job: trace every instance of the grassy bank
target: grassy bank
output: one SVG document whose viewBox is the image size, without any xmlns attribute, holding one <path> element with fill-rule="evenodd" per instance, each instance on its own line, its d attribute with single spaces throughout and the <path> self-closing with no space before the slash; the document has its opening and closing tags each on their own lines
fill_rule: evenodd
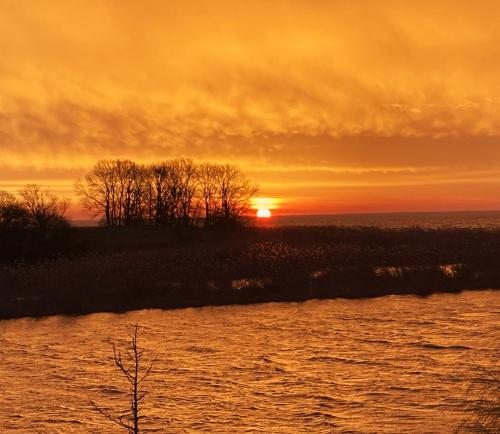
<svg viewBox="0 0 500 434">
<path fill-rule="evenodd" d="M 9 255 L 4 248 L 0 266 L 0 318 L 7 318 L 65 313 L 70 314 L 150 308 L 171 308 L 178 307 L 342 297 L 356 298 L 395 294 L 414 294 L 425 295 L 433 292 L 500 287 L 500 231 L 469 229 L 442 229 L 436 230 L 321 227 L 290 227 L 286 228 L 242 228 L 229 231 L 175 230 L 151 228 L 135 228 L 114 230 L 103 228 L 71 228 L 59 233 L 17 233 L 1 234 L 13 247 Z"/>
</svg>

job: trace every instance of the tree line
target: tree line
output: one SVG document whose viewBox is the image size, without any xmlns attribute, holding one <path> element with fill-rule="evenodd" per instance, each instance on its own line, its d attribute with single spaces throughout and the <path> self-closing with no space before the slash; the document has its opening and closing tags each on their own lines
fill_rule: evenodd
<svg viewBox="0 0 500 434">
<path fill-rule="evenodd" d="M 238 220 L 247 213 L 250 199 L 258 190 L 237 167 L 232 165 L 208 163 L 198 164 L 188 159 L 176 159 L 153 164 L 139 164 L 129 160 L 104 160 L 97 163 L 91 172 L 78 181 L 75 186 L 77 194 L 82 198 L 82 203 L 85 208 L 96 215 L 102 216 L 108 226 L 125 226 L 141 224 L 160 226 L 196 226 L 201 224 L 206 227 L 222 223 L 230 223 Z"/>
<path fill-rule="evenodd" d="M 196 163 L 192 160 L 180 158 L 152 164 L 139 164 L 130 160 L 102 160 L 96 163 L 92 170 L 75 183 L 75 191 L 80 198 L 83 207 L 95 217 L 101 217 L 107 226 L 116 227 L 140 225 L 179 227 L 200 226 L 207 227 L 232 224 L 240 221 L 248 213 L 250 198 L 258 192 L 258 187 L 249 180 L 238 167 L 228 164 Z M 69 199 L 60 197 L 49 190 L 31 183 L 21 190 L 18 197 L 10 193 L 0 191 L 0 227 L 32 227 L 47 228 L 68 225 L 65 215 L 70 204 Z"/>
<path fill-rule="evenodd" d="M 35 228 L 44 229 L 66 227 L 68 223 L 65 217 L 66 212 L 69 207 L 70 203 L 69 199 L 60 197 L 48 189 L 45 189 L 35 184 L 28 184 L 19 193 L 18 197 L 11 193 L 4 191 L 0 191 L 0 228 Z"/>
</svg>

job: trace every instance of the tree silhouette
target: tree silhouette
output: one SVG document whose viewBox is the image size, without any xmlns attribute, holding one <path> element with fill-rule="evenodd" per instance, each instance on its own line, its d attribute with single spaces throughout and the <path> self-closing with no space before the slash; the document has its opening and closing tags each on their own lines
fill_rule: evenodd
<svg viewBox="0 0 500 434">
<path fill-rule="evenodd" d="M 21 228 L 29 226 L 29 215 L 27 211 L 19 202 L 13 194 L 5 191 L 0 191 L 0 228 Z"/>
<path fill-rule="evenodd" d="M 40 228 L 47 228 L 62 227 L 67 225 L 65 214 L 70 204 L 69 199 L 59 197 L 48 189 L 43 189 L 39 186 L 35 184 L 27 184 L 20 192 L 22 206 L 28 213 L 32 226 Z"/>
<path fill-rule="evenodd" d="M 76 182 L 75 188 L 82 201 L 82 205 L 96 216 L 103 216 L 108 226 L 127 226 L 141 224 L 153 224 L 157 226 L 183 227 L 196 226 L 202 220 L 205 226 L 212 226 L 221 222 L 235 222 L 248 212 L 249 200 L 258 190 L 236 166 L 207 163 L 200 165 L 189 159 L 175 159 L 149 165 L 141 165 L 128 160 L 102 160 L 95 165 L 92 172 Z"/>
<path fill-rule="evenodd" d="M 114 364 L 120 373 L 126 380 L 128 384 L 127 395 L 129 402 L 129 406 L 127 410 L 119 412 L 115 416 L 92 401 L 91 402 L 94 409 L 105 418 L 130 434 L 140 434 L 140 423 L 143 418 L 141 414 L 142 405 L 148 393 L 142 386 L 144 381 L 150 374 L 155 362 L 155 360 L 145 364 L 144 359 L 145 350 L 140 347 L 138 343 L 139 333 L 139 327 L 136 323 L 133 333 L 130 336 L 130 342 L 123 355 L 121 351 L 117 350 L 115 343 L 112 342 Z"/>
</svg>

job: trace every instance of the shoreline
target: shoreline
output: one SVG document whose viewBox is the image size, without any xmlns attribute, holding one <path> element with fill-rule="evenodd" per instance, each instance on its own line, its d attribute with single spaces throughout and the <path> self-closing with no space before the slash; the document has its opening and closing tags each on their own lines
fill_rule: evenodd
<svg viewBox="0 0 500 434">
<path fill-rule="evenodd" d="M 230 300 L 215 302 L 192 302 L 173 304 L 141 304 L 120 308 L 105 308 L 97 309 L 68 311 L 60 310 L 44 310 L 25 312 L 17 312 L 10 316 L 4 316 L 0 313 L 0 321 L 6 321 L 20 319 L 38 319 L 47 318 L 55 316 L 83 316 L 100 313 L 124 314 L 130 312 L 144 310 L 174 310 L 190 308 L 218 307 L 227 306 L 246 306 L 270 303 L 293 303 L 310 301 L 315 300 L 335 300 L 339 299 L 350 300 L 361 300 L 372 299 L 395 295 L 398 296 L 412 296 L 423 298 L 438 294 L 459 294 L 464 292 L 491 291 L 495 292 L 500 290 L 500 288 L 465 288 L 463 289 L 449 289 L 425 291 L 407 291 L 380 293 L 368 295 L 336 296 L 314 297 L 274 297 L 270 296 L 248 300 L 250 299 L 236 301 Z"/>
<path fill-rule="evenodd" d="M 82 305 L 66 309 L 61 309 L 48 303 L 39 303 L 39 300 L 17 300 L 9 303 L 3 300 L 0 312 L 0 321 L 5 320 L 24 318 L 40 318 L 60 315 L 71 316 L 89 315 L 96 313 L 124 313 L 139 310 L 149 309 L 170 310 L 216 306 L 243 306 L 267 303 L 305 302 L 311 300 L 333 300 L 337 299 L 352 300 L 371 299 L 393 295 L 400 295 L 420 297 L 424 298 L 436 294 L 459 294 L 465 291 L 499 291 L 500 288 L 486 287 L 465 288 L 449 286 L 445 288 L 425 289 L 408 289 L 349 291 L 347 290 L 327 291 L 320 289 L 292 290 L 285 293 L 266 291 L 264 287 L 259 290 L 252 289 L 245 291 L 237 290 L 211 291 L 201 294 L 195 291 L 185 294 L 185 298 L 145 300 L 127 305 L 108 305 L 88 304 L 88 300 L 81 299 Z"/>
</svg>

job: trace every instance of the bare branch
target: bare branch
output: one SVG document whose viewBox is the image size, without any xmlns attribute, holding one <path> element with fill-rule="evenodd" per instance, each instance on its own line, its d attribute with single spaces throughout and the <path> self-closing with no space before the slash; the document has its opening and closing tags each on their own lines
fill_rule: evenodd
<svg viewBox="0 0 500 434">
<path fill-rule="evenodd" d="M 121 354 L 117 349 L 115 343 L 111 342 L 113 353 L 113 358 L 114 364 L 118 370 L 130 385 L 128 390 L 129 410 L 125 413 L 121 415 L 114 415 L 100 407 L 91 401 L 92 406 L 101 416 L 130 433 L 135 434 L 139 434 L 139 422 L 144 418 L 141 414 L 141 405 L 149 393 L 141 388 L 142 383 L 150 374 L 156 359 L 151 362 L 146 369 L 142 368 L 141 361 L 146 351 L 138 345 L 139 336 L 139 326 L 135 325 L 133 333 L 129 335 L 129 344 L 126 350 L 127 360 L 124 361 Z"/>
</svg>

